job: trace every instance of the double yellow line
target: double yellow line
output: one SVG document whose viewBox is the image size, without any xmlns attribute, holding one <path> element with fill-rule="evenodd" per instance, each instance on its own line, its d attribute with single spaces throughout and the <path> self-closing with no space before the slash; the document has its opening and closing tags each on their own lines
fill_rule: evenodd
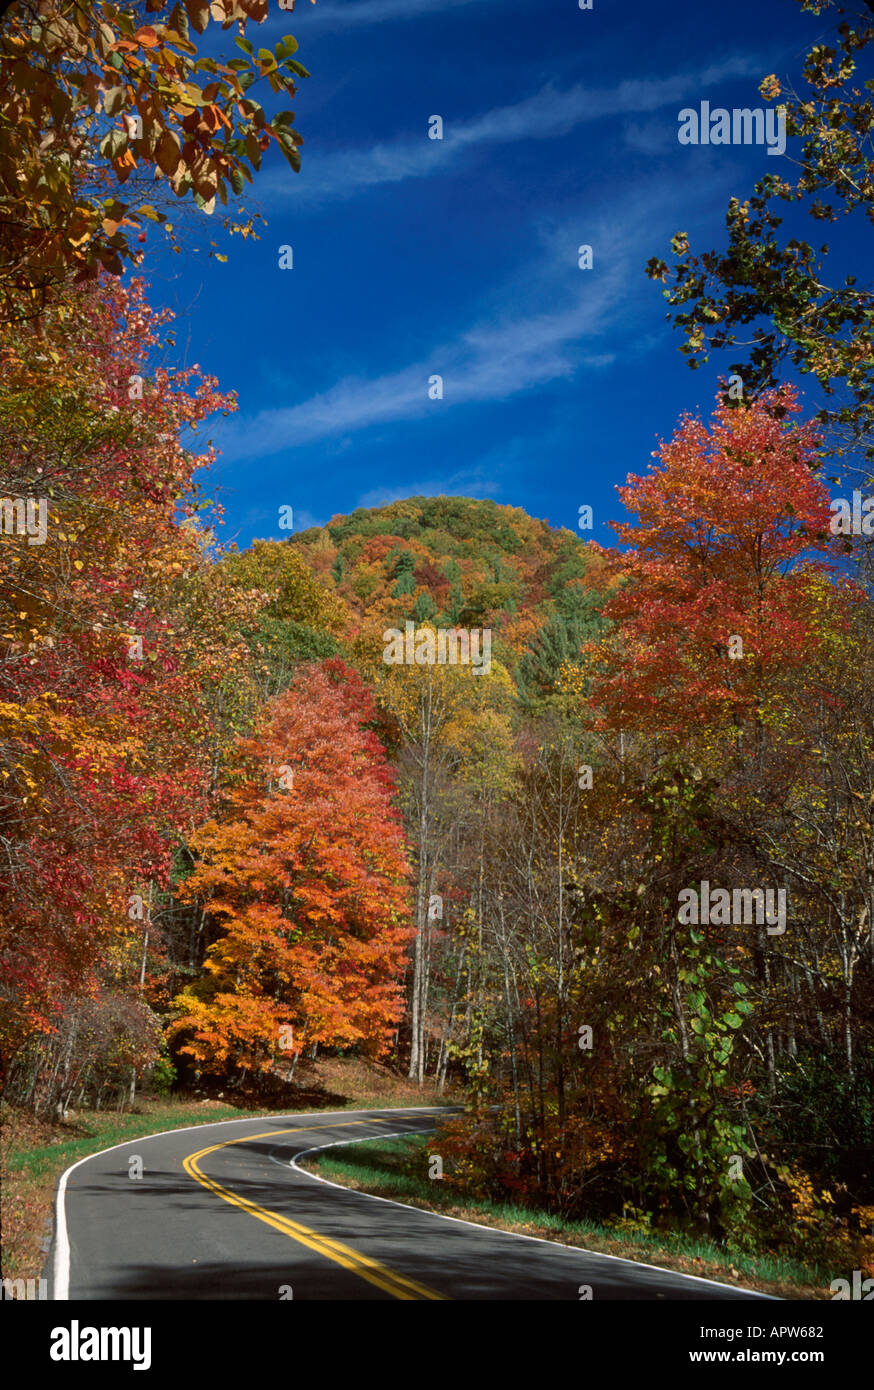
<svg viewBox="0 0 874 1390">
<path fill-rule="evenodd" d="M 319 1125 L 265 1132 L 209 1146 L 185 1158 L 182 1165 L 189 1175 L 215 1194 L 305 1246 L 333 1261 L 398 1299 L 409 1300 L 443 1300 L 443 1295 L 396 1272 L 342 1243 L 324 1236 L 300 1223 L 293 1221 L 232 1192 L 204 1174 L 198 1166 L 200 1160 L 223 1148 L 279 1135 L 287 1137 L 303 1130 L 328 1129 L 337 1126 Z M 367 1123 L 363 1120 L 346 1122 L 349 1126 Z"/>
</svg>

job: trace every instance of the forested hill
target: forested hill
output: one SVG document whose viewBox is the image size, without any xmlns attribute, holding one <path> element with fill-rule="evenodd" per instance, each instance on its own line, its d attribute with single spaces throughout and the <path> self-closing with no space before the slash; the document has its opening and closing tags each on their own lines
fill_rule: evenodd
<svg viewBox="0 0 874 1390">
<path fill-rule="evenodd" d="M 416 497 L 333 517 L 326 526 L 303 531 L 291 541 L 319 580 L 337 592 L 349 611 L 351 631 L 366 632 L 387 626 L 402 626 L 407 619 L 439 626 L 485 627 L 493 630 L 496 652 L 514 672 L 522 690 L 533 695 L 551 688 L 562 662 L 578 652 L 580 642 L 596 620 L 606 581 L 602 556 L 566 528 L 555 528 L 517 508 L 485 500 L 443 496 L 434 498 Z"/>
</svg>

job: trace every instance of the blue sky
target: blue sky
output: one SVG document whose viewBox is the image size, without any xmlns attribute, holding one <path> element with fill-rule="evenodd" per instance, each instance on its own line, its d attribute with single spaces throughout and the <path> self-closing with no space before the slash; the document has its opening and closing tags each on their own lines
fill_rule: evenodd
<svg viewBox="0 0 874 1390">
<path fill-rule="evenodd" d="M 210 488 L 227 510 L 221 538 L 245 545 L 255 536 L 280 537 L 279 506 L 293 506 L 296 531 L 354 509 L 420 493 L 491 497 L 573 530 L 581 503 L 594 506 L 594 539 L 613 543 L 607 520 L 624 515 L 614 488 L 631 472 L 645 472 L 658 439 L 670 435 L 682 410 L 711 412 L 723 361 L 692 374 L 678 351 L 681 336 L 667 324 L 660 289 L 643 274 L 649 256 L 665 256 L 674 231 L 688 231 L 697 250 L 721 243 L 727 199 L 782 163 L 762 146 L 680 146 L 677 113 L 687 105 L 764 106 L 756 88 L 764 74 L 789 74 L 827 21 L 800 14 L 796 0 L 746 0 L 706 8 L 697 0 L 599 0 L 586 12 L 571 0 L 339 0 L 299 1 L 294 14 L 278 12 L 252 37 L 256 45 L 294 33 L 311 77 L 299 84 L 295 124 L 306 138 L 299 175 L 272 149 L 252 192 L 269 225 L 257 241 L 223 243 L 219 228 L 201 216 L 188 234 L 186 256 L 163 256 L 152 231 L 144 268 L 154 302 L 175 308 L 180 355 L 238 391 L 240 412 L 209 427 L 221 455 Z M 444 378 L 444 399 L 430 401 L 427 382 L 434 373 Z M 576 248 L 592 245 L 595 266 L 580 271 Z M 278 247 L 293 246 L 294 269 L 278 269 Z M 431 115 L 444 119 L 443 141 L 427 138 Z M 205 255 L 211 238 L 230 256 L 226 265 Z"/>
</svg>

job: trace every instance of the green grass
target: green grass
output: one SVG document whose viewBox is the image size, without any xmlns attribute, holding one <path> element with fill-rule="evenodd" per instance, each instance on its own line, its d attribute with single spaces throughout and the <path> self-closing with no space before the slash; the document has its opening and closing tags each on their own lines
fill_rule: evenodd
<svg viewBox="0 0 874 1390">
<path fill-rule="evenodd" d="M 44 1146 L 35 1148 L 10 1146 L 7 1152 L 7 1166 L 34 1178 L 65 1168 L 90 1153 L 166 1129 L 184 1127 L 243 1117 L 244 1112 L 232 1106 L 218 1105 L 208 1108 L 196 1105 L 183 1106 L 157 1102 L 149 1105 L 148 1112 L 118 1114 L 105 1112 L 85 1112 L 81 1123 L 74 1122 L 69 1126 L 82 1132 L 65 1139 L 54 1139 Z"/>
<path fill-rule="evenodd" d="M 820 1268 L 769 1252 L 754 1254 L 722 1248 L 711 1242 L 680 1234 L 628 1230 L 585 1219 L 566 1220 L 561 1216 L 510 1202 L 499 1202 L 470 1196 L 425 1175 L 428 1153 L 435 1143 L 432 1136 L 408 1136 L 388 1141 L 378 1139 L 336 1148 L 307 1160 L 304 1166 L 341 1183 L 447 1214 L 565 1243 L 582 1245 L 591 1250 L 636 1259 L 731 1283 L 750 1285 L 764 1291 L 797 1298 L 802 1290 L 811 1298 L 827 1287 L 830 1275 Z"/>
</svg>

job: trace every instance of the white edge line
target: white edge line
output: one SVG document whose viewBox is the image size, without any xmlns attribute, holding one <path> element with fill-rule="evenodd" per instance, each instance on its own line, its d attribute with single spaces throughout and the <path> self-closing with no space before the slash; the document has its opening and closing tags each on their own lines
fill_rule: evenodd
<svg viewBox="0 0 874 1390">
<path fill-rule="evenodd" d="M 612 1260 L 638 1268 L 645 1268 L 676 1277 L 736 1292 L 746 1293 L 753 1297 L 771 1301 L 783 1301 L 776 1297 L 737 1285 L 732 1285 L 638 1261 L 521 1233 L 504 1231 L 499 1228 L 454 1217 L 369 1193 L 334 1182 L 299 1167 L 298 1160 L 327 1148 L 367 1142 L 375 1142 L 408 1134 L 426 1132 L 406 1130 L 395 1135 L 370 1136 L 348 1140 L 339 1140 L 325 1145 L 313 1146 L 299 1153 L 288 1162 L 288 1166 L 304 1176 L 358 1196 L 400 1207 L 442 1220 L 464 1225 L 494 1234 L 546 1244 L 553 1248 L 573 1250 L 596 1259 Z M 442 1109 L 442 1107 L 426 1107 L 430 1109 Z"/>
<path fill-rule="evenodd" d="M 59 1180 L 55 1201 L 55 1220 L 54 1253 L 52 1268 L 52 1301 L 69 1301 L 70 1249 L 65 1207 L 65 1196 L 68 1177 L 79 1166 L 100 1155 L 151 1139 L 193 1130 L 204 1130 L 216 1125 L 259 1122 L 266 1119 L 292 1119 L 301 1117 L 367 1114 L 395 1113 L 413 1111 L 441 1111 L 454 1108 L 450 1106 L 387 1107 L 385 1111 L 315 1111 L 267 1114 L 208 1122 L 176 1128 L 147 1135 L 135 1136 L 126 1141 L 89 1153 L 66 1169 Z"/>
</svg>

